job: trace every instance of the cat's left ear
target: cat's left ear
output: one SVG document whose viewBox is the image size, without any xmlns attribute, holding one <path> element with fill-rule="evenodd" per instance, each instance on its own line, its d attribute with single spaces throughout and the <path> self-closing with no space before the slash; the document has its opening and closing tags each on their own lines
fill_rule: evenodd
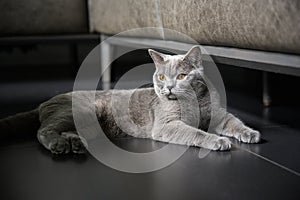
<svg viewBox="0 0 300 200">
<path fill-rule="evenodd" d="M 202 57 L 201 50 L 200 46 L 196 45 L 198 46 L 194 46 L 185 54 L 184 59 L 185 60 L 187 60 L 192 63 L 195 64 L 196 67 L 202 67 Z"/>
</svg>

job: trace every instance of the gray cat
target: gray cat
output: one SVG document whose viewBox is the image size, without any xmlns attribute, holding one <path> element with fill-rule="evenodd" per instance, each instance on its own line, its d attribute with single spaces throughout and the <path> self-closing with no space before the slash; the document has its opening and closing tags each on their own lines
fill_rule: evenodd
<svg viewBox="0 0 300 200">
<path fill-rule="evenodd" d="M 4 119 L 0 121 L 0 125 L 11 124 L 16 119 L 23 119 L 27 122 L 30 119 L 38 121 L 40 125 L 37 134 L 39 142 L 47 149 L 56 154 L 62 154 L 71 152 L 78 153 L 84 153 L 87 146 L 85 140 L 78 135 L 75 127 L 72 112 L 72 101 L 76 100 L 77 107 L 81 109 L 83 113 L 88 114 L 95 108 L 98 121 L 106 135 L 110 137 L 116 137 L 125 133 L 131 136 L 141 138 L 148 138 L 159 141 L 176 144 L 201 147 L 213 150 L 228 150 L 232 147 L 230 140 L 224 136 L 232 137 L 246 143 L 256 143 L 260 141 L 260 133 L 246 126 L 237 118 L 218 105 L 218 94 L 213 90 L 209 90 L 208 84 L 204 79 L 200 46 L 194 46 L 187 54 L 173 56 L 160 53 L 150 49 L 149 53 L 155 64 L 156 70 L 153 76 L 154 88 L 146 88 L 130 90 L 86 91 L 78 91 L 56 96 L 42 104 L 35 110 Z M 129 98 L 127 108 L 124 99 Z M 207 133 L 208 129 L 213 132 L 217 134 Z M 213 114 L 214 118 L 212 123 Z"/>
</svg>

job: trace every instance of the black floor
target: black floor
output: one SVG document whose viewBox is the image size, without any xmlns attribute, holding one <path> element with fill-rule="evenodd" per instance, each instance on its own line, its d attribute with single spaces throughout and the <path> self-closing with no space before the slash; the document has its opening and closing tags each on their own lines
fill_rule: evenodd
<svg viewBox="0 0 300 200">
<path fill-rule="evenodd" d="M 40 145 L 34 137 L 14 142 L 3 143 L 0 147 L 0 199 L 6 200 L 23 199 L 37 200 L 56 199 L 70 200 L 85 199 L 174 199 L 288 199 L 300 199 L 300 148 L 299 107 L 292 107 L 276 106 L 266 109 L 261 106 L 254 101 L 233 94 L 229 96 L 231 104 L 230 111 L 238 116 L 249 125 L 261 131 L 263 138 L 262 144 L 247 145 L 234 142 L 234 148 L 228 152 L 212 152 L 204 158 L 198 158 L 199 148 L 190 148 L 181 158 L 171 165 L 158 171 L 142 174 L 132 174 L 120 172 L 110 168 L 99 162 L 90 155 L 69 155 L 58 157 L 53 156 Z M 136 152 L 149 151 L 165 144 L 148 140 L 129 138 L 115 140 L 120 147 Z M 2 108 L 2 116 L 33 107 L 33 104 Z"/>
</svg>

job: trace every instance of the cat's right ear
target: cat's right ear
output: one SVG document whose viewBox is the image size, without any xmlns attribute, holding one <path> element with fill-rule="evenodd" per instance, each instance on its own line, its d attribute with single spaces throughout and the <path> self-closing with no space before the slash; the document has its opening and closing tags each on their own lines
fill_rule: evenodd
<svg viewBox="0 0 300 200">
<path fill-rule="evenodd" d="M 150 49 L 148 49 L 148 51 L 151 57 L 155 64 L 155 65 L 160 64 L 162 64 L 165 60 L 165 55 L 154 50 Z"/>
</svg>

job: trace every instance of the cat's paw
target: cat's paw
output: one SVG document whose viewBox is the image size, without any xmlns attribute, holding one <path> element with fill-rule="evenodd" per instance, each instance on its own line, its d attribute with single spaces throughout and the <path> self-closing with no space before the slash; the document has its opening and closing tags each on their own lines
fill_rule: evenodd
<svg viewBox="0 0 300 200">
<path fill-rule="evenodd" d="M 209 134 L 203 139 L 205 140 L 202 140 L 200 145 L 199 146 L 199 147 L 203 147 L 207 149 L 216 150 L 224 151 L 226 150 L 230 150 L 231 148 L 231 142 L 228 138 L 224 137 L 220 137 L 214 134 Z"/>
<path fill-rule="evenodd" d="M 214 142 L 212 150 L 218 150 L 223 151 L 232 149 L 231 148 L 231 142 L 228 138 L 224 137 L 218 137 Z"/>
<path fill-rule="evenodd" d="M 261 134 L 257 131 L 253 130 L 248 130 L 246 131 L 241 133 L 239 140 L 245 143 L 257 143 L 259 142 L 261 138 Z"/>
<path fill-rule="evenodd" d="M 87 147 L 87 143 L 84 138 L 82 138 L 78 136 L 76 137 L 71 137 L 70 139 L 72 152 L 75 153 L 81 154 L 86 152 Z"/>
<path fill-rule="evenodd" d="M 70 145 L 69 141 L 65 138 L 61 137 L 55 137 L 57 138 L 53 138 L 49 144 L 49 148 L 52 153 L 55 154 L 62 154 L 69 153 L 70 151 Z"/>
</svg>

